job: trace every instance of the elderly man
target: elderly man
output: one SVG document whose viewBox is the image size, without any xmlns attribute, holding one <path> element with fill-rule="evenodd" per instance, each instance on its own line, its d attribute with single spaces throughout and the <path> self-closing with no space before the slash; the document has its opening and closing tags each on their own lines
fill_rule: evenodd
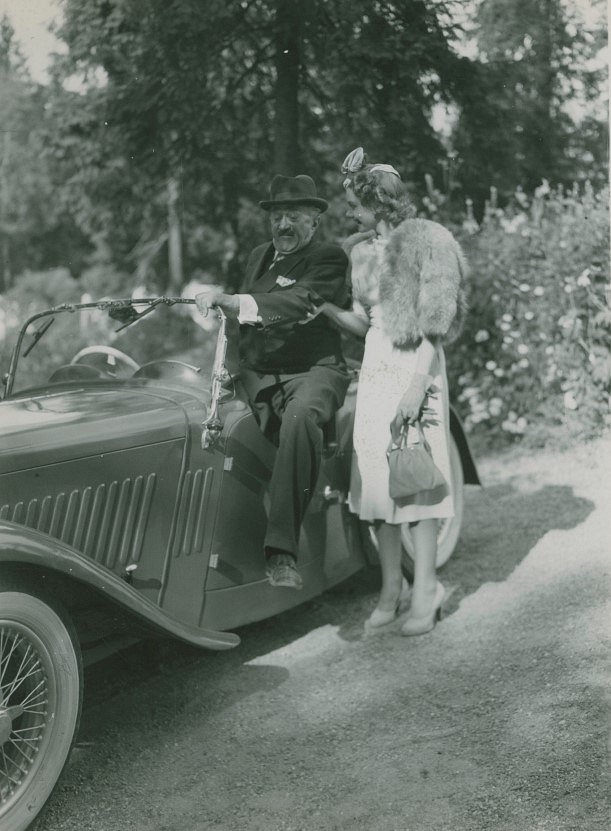
<svg viewBox="0 0 611 831">
<path fill-rule="evenodd" d="M 272 241 L 254 249 L 248 261 L 241 293 L 227 296 L 219 288 L 196 296 L 198 307 L 220 306 L 229 317 L 237 318 L 240 324 L 240 375 L 261 430 L 278 448 L 270 485 L 270 509 L 264 545 L 269 583 L 274 585 L 302 589 L 302 579 L 296 567 L 299 535 L 302 521 L 314 491 L 321 463 L 323 439 L 322 427 L 331 420 L 344 399 L 349 380 L 341 349 L 340 334 L 330 324 L 327 316 L 319 315 L 306 325 L 300 325 L 312 308 L 327 300 L 344 307 L 348 300 L 346 288 L 347 257 L 339 245 L 317 242 L 313 237 L 328 203 L 317 196 L 315 183 L 308 175 L 294 177 L 276 176 L 270 185 L 270 198 L 259 203 L 270 216 Z"/>
</svg>

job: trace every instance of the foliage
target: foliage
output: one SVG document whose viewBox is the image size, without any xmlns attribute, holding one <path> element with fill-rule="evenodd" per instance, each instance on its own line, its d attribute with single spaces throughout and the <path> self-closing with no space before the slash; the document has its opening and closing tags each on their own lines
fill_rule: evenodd
<svg viewBox="0 0 611 831">
<path fill-rule="evenodd" d="M 253 0 L 230 4 L 213 0 L 148 0 L 67 0 L 61 34 L 69 52 L 56 60 L 48 142 L 63 170 L 64 202 L 71 205 L 84 234 L 108 246 L 119 269 L 134 270 L 144 252 L 153 251 L 155 283 L 162 289 L 166 283 L 167 183 L 170 177 L 179 182 L 182 231 L 185 241 L 209 228 L 233 238 L 240 264 L 249 248 L 249 227 L 241 223 L 254 210 L 276 169 L 278 153 L 274 153 L 283 103 L 278 94 L 285 0 Z M 298 140 L 290 155 L 294 173 L 305 167 L 320 182 L 329 177 L 331 193 L 338 188 L 338 164 L 355 143 L 365 143 L 372 154 L 392 156 L 408 178 L 421 187 L 421 170 L 434 166 L 444 150 L 430 123 L 430 109 L 451 82 L 456 57 L 448 42 L 452 27 L 443 0 L 368 3 L 364 0 L 291 0 L 290 5 L 299 5 L 299 79 Z M 188 245 L 184 252 L 186 275 L 202 265 Z M 221 257 L 203 266 L 232 277 Z M 82 85 L 78 93 L 66 91 L 76 77 Z"/>
<path fill-rule="evenodd" d="M 46 120 L 47 91 L 33 83 L 27 73 L 24 61 L 14 39 L 14 31 L 5 16 L 0 21 L 0 110 L 2 114 L 2 129 L 0 133 L 0 291 L 11 283 L 16 275 L 25 269 L 38 269 L 56 266 L 69 266 L 76 272 L 82 265 L 83 255 L 89 247 L 83 235 L 76 229 L 68 207 L 62 205 L 56 194 L 55 170 L 52 158 L 45 151 L 44 127 Z"/>
<path fill-rule="evenodd" d="M 517 190 L 512 205 L 501 211 L 493 193 L 480 231 L 464 241 L 472 269 L 470 313 L 461 339 L 447 350 L 454 397 L 469 431 L 506 439 L 523 437 L 532 442 L 544 442 L 554 434 L 577 437 L 592 436 L 610 421 L 611 392 L 611 310 L 605 301 L 605 286 L 609 281 L 608 190 L 596 194 L 589 185 L 566 192 L 560 187 L 552 191 L 545 181 L 530 201 L 521 189 Z"/>
<path fill-rule="evenodd" d="M 606 43 L 604 11 L 586 21 L 580 7 L 559 0 L 480 0 L 474 23 L 478 61 L 463 61 L 457 92 L 460 115 L 453 139 L 453 146 L 462 163 L 459 174 L 464 193 L 474 198 L 480 212 L 485 198 L 485 189 L 493 184 L 504 201 L 518 182 L 526 191 L 533 191 L 542 178 L 566 184 L 588 179 L 602 186 L 606 180 L 607 155 L 606 114 L 594 118 L 593 102 L 600 97 L 606 74 L 605 62 L 596 58 Z"/>
</svg>

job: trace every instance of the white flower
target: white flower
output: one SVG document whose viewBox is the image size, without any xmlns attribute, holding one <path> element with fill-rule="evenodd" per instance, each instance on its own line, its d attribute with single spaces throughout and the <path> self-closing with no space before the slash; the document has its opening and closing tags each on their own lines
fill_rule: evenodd
<svg viewBox="0 0 611 831">
<path fill-rule="evenodd" d="M 503 343 L 507 344 L 511 344 L 513 342 L 513 338 L 511 336 L 507 335 L 505 335 L 503 339 Z"/>
<path fill-rule="evenodd" d="M 484 342 L 490 339 L 490 335 L 488 331 L 481 329 L 475 334 L 474 338 L 475 342 L 480 343 Z"/>
<path fill-rule="evenodd" d="M 529 349 L 528 345 L 522 343 L 517 346 L 517 350 L 518 354 L 524 355 L 528 354 L 529 350 Z"/>
<path fill-rule="evenodd" d="M 499 367 L 497 367 L 493 372 L 494 376 L 499 378 L 503 377 L 505 373 L 503 369 Z"/>
<path fill-rule="evenodd" d="M 559 326 L 564 329 L 568 329 L 572 328 L 573 322 L 571 318 L 567 316 L 563 316 L 559 318 L 558 323 Z"/>
<path fill-rule="evenodd" d="M 564 405 L 566 409 L 573 411 L 578 408 L 578 404 L 572 392 L 570 390 L 564 393 Z"/>
<path fill-rule="evenodd" d="M 525 283 L 521 283 L 519 286 L 520 291 L 525 292 L 523 293 L 530 291 L 530 287 L 529 284 Z"/>
<path fill-rule="evenodd" d="M 504 321 L 499 324 L 499 328 L 503 331 L 508 332 L 511 328 L 511 324 L 505 321 Z"/>
<path fill-rule="evenodd" d="M 550 188 L 548 179 L 543 178 L 540 186 L 536 188 L 534 194 L 536 198 L 541 198 L 545 196 L 550 193 Z"/>
<path fill-rule="evenodd" d="M 577 277 L 576 284 L 581 287 L 586 287 L 591 284 L 589 276 L 591 272 L 589 268 L 587 268 Z"/>
<path fill-rule="evenodd" d="M 544 293 L 544 289 L 542 286 L 538 286 L 533 290 L 533 294 L 538 297 L 543 295 Z"/>
<path fill-rule="evenodd" d="M 458 384 L 462 386 L 463 386 L 468 383 L 468 376 L 463 374 L 464 375 L 459 376 L 458 380 Z"/>
<path fill-rule="evenodd" d="M 494 407 L 496 409 L 502 407 L 503 402 L 501 398 L 497 397 L 493 397 L 490 401 L 490 408 Z"/>
<path fill-rule="evenodd" d="M 492 371 L 496 369 L 497 365 L 495 361 L 491 360 L 490 360 L 486 362 L 485 367 L 487 370 Z"/>
<path fill-rule="evenodd" d="M 524 432 L 528 424 L 526 418 L 522 417 L 518 418 L 518 419 L 516 423 L 516 427 L 519 432 L 522 433 Z"/>
<path fill-rule="evenodd" d="M 534 319 L 535 316 L 533 312 L 529 310 L 524 313 L 524 318 L 529 321 L 533 319 Z"/>
<path fill-rule="evenodd" d="M 507 234 L 512 234 L 516 232 L 525 222 L 527 218 L 525 214 L 521 213 L 515 216 L 511 219 L 501 218 L 500 221 L 501 226 Z"/>
<path fill-rule="evenodd" d="M 500 299 L 500 295 L 497 293 L 493 293 L 491 296 L 491 300 L 494 302 L 498 302 Z"/>
<path fill-rule="evenodd" d="M 523 358 L 518 362 L 518 366 L 521 368 L 526 368 L 529 366 L 529 362 L 527 358 Z"/>
<path fill-rule="evenodd" d="M 511 314 L 507 313 L 503 314 L 501 319 L 506 322 L 510 322 L 509 323 L 513 320 L 513 316 Z"/>
<path fill-rule="evenodd" d="M 572 293 L 573 289 L 571 285 L 568 284 L 564 286 L 564 291 L 568 294 Z"/>
</svg>

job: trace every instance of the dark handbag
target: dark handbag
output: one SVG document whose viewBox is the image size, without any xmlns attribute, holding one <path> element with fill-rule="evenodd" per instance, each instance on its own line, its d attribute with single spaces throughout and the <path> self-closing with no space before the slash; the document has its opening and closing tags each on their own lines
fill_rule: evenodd
<svg viewBox="0 0 611 831">
<path fill-rule="evenodd" d="M 412 496 L 423 491 L 431 490 L 445 483 L 445 478 L 434 463 L 429 445 L 425 438 L 419 420 L 415 425 L 405 424 L 402 428 L 397 442 L 391 440 L 387 452 L 389 467 L 389 493 L 391 498 L 400 499 Z M 409 428 L 417 430 L 419 438 L 418 442 L 414 444 L 408 444 L 407 440 Z"/>
</svg>

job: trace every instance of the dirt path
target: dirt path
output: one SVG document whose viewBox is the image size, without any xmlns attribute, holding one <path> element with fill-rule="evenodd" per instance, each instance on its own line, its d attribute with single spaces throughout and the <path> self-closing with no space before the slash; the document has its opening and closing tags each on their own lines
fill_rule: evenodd
<svg viewBox="0 0 611 831">
<path fill-rule="evenodd" d="M 132 649 L 88 673 L 89 688 L 77 749 L 49 807 L 35 825 L 36 831 L 319 831 L 607 831 L 610 827 L 608 735 L 608 650 L 611 621 L 609 594 L 611 523 L 610 443 L 602 441 L 563 455 L 518 453 L 479 464 L 487 489 L 469 493 L 466 524 L 458 553 L 440 575 L 451 593 L 443 622 L 429 635 L 408 640 L 396 634 L 362 638 L 362 622 L 375 603 L 376 573 L 361 574 L 316 601 L 242 631 L 243 645 L 230 653 L 204 655 L 177 648 L 161 669 L 140 649 Z"/>
</svg>

